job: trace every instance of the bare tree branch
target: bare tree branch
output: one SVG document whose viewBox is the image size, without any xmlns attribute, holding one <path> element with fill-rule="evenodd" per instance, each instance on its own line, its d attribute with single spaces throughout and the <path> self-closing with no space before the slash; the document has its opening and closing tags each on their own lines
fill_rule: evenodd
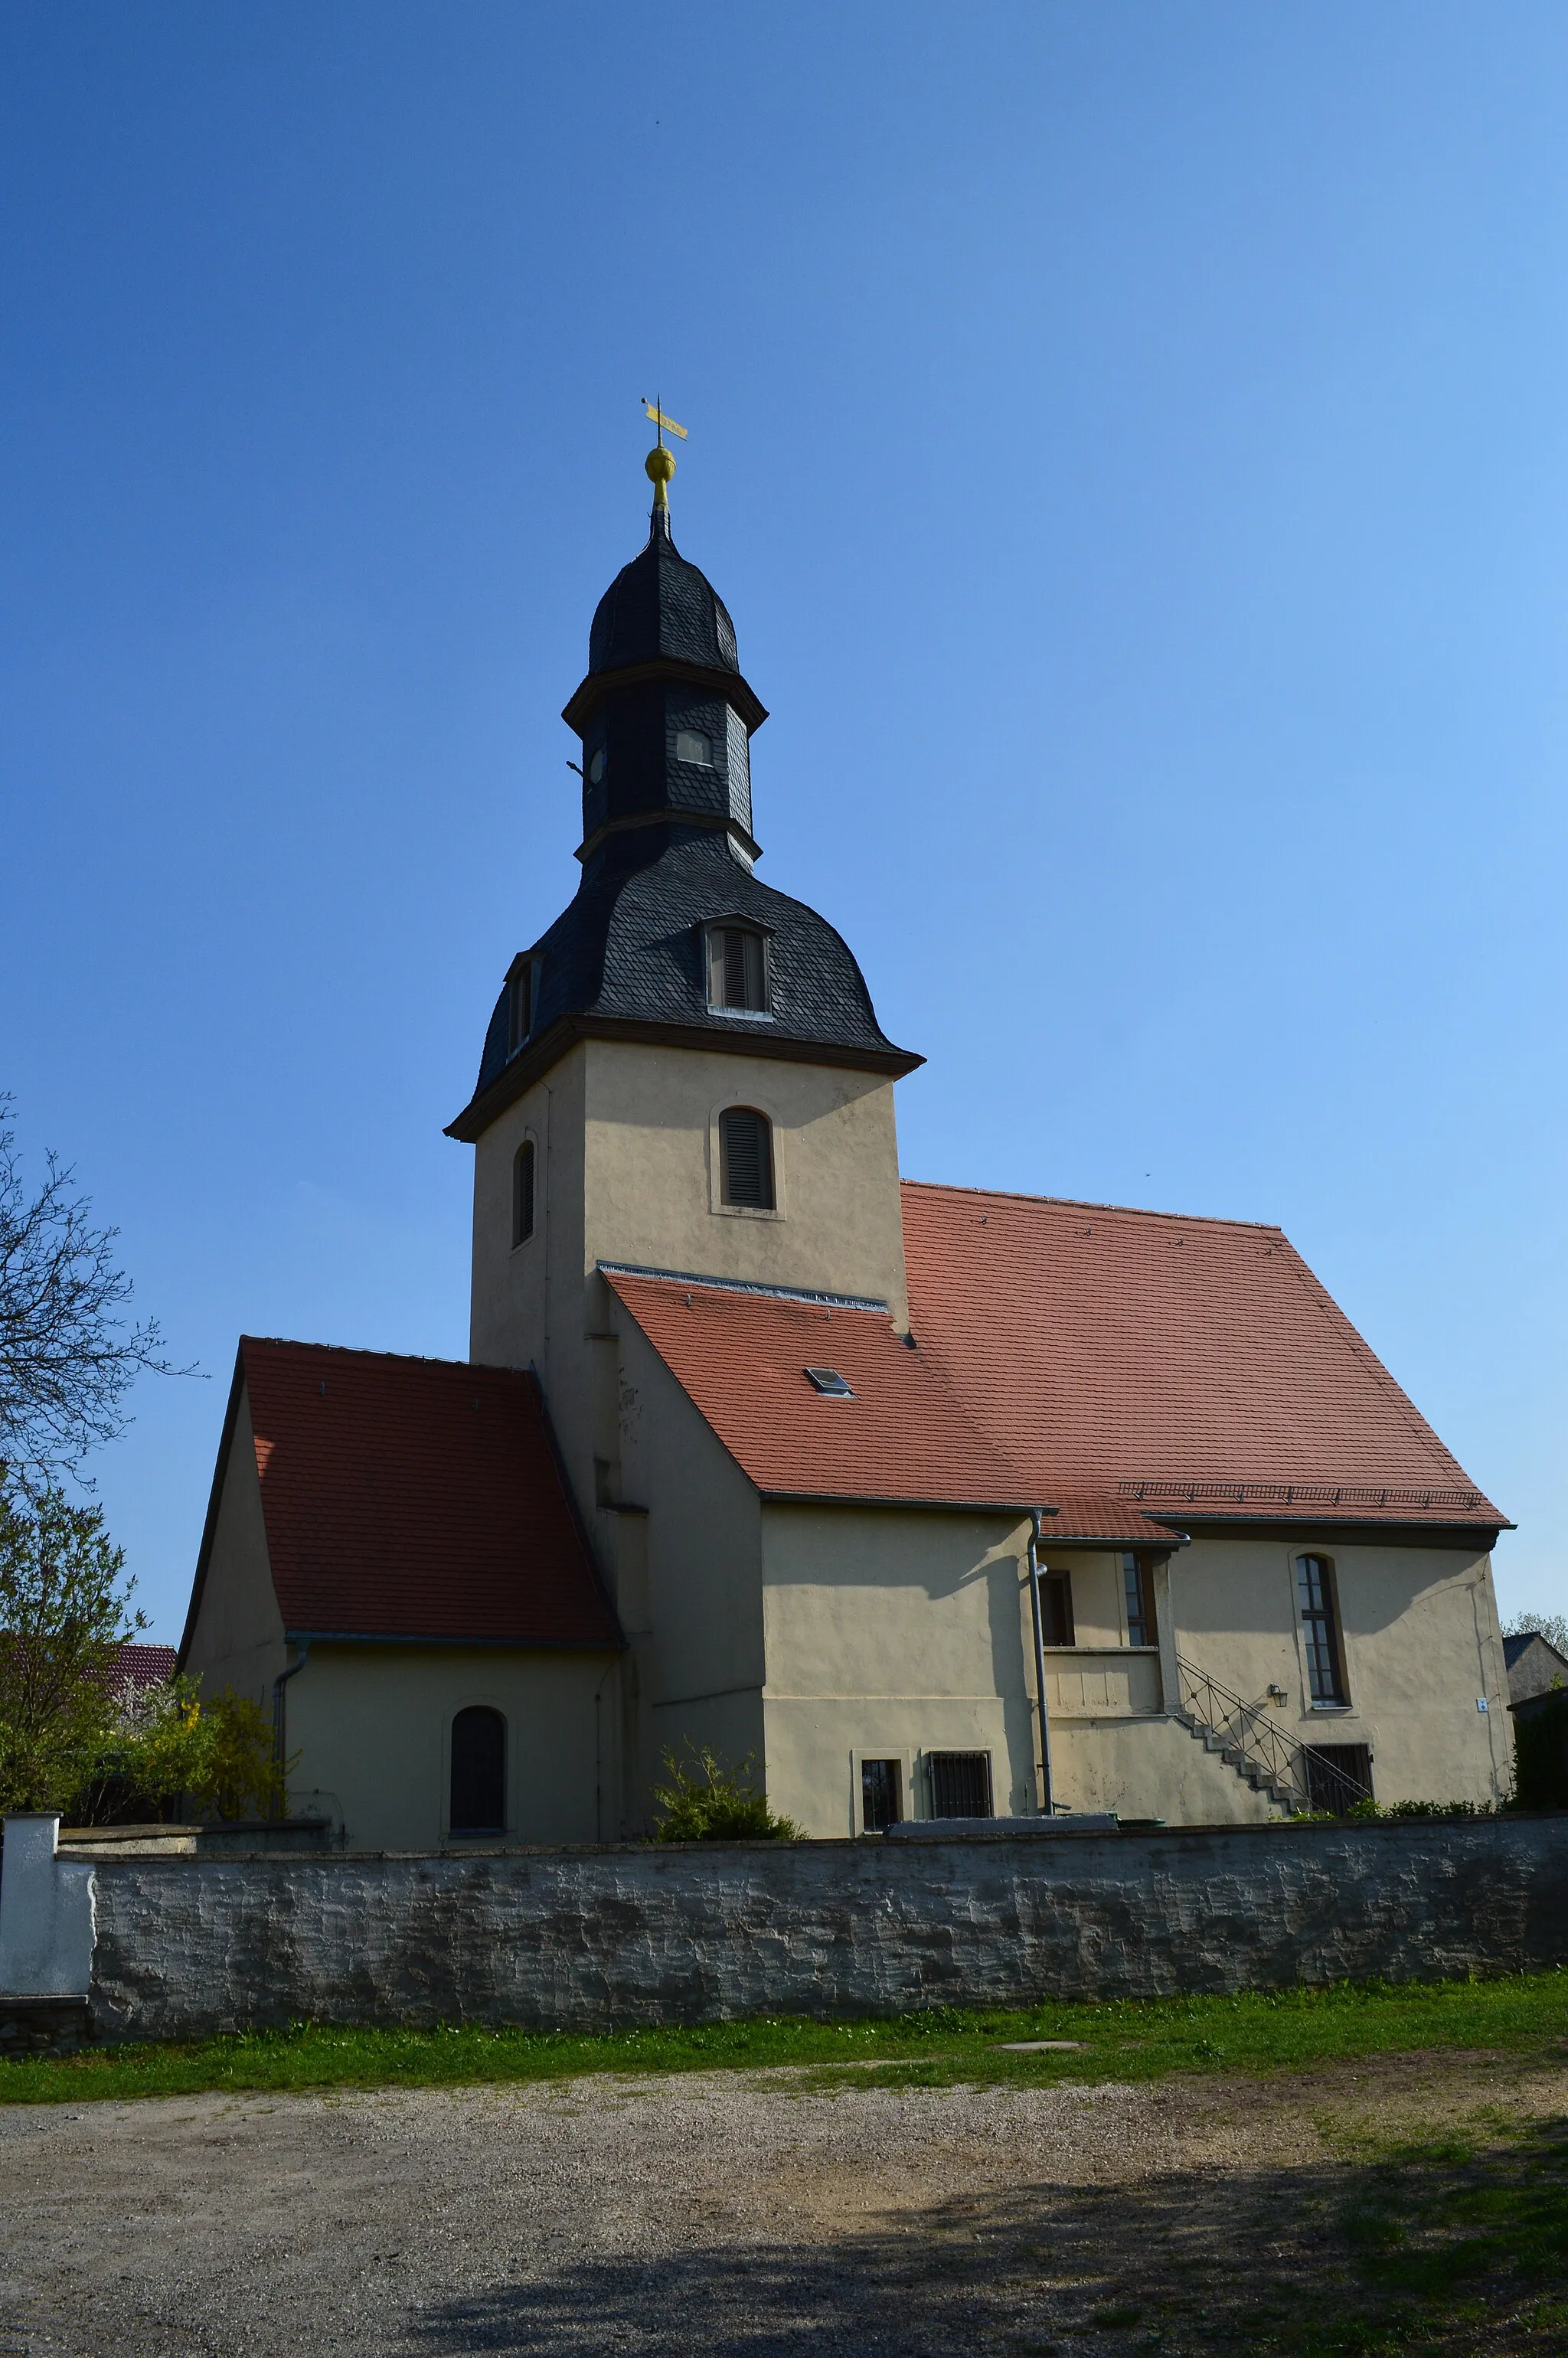
<svg viewBox="0 0 1568 2358">
<path fill-rule="evenodd" d="M 170 1365 L 157 1320 L 132 1325 L 122 1314 L 132 1300 L 132 1282 L 114 1263 L 118 1229 L 92 1226 L 90 1200 L 75 1193 L 73 1173 L 49 1153 L 42 1184 L 30 1198 L 24 1185 L 10 1117 L 13 1099 L 0 1094 L 0 1475 L 8 1469 L 27 1484 L 49 1483 L 63 1473 L 78 1474 L 88 1451 L 121 1433 L 130 1420 L 124 1398 L 139 1373 L 197 1373 Z"/>
</svg>

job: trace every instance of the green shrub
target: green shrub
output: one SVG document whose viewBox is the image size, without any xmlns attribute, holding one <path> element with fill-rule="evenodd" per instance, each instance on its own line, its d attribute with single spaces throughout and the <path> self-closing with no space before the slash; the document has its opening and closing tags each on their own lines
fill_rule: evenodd
<svg viewBox="0 0 1568 2358">
<path fill-rule="evenodd" d="M 268 1815 L 286 1807 L 287 1767 L 275 1760 L 271 1722 L 260 1704 L 226 1688 L 209 1701 L 200 1701 L 196 1682 L 178 1676 L 126 1702 L 113 1736 L 99 1745 L 66 1806 L 72 1823 L 90 1824 L 157 1818 L 174 1807 L 188 1818 L 228 1820 Z"/>
<path fill-rule="evenodd" d="M 801 1838 L 802 1830 L 792 1821 L 771 1812 L 750 1755 L 735 1770 L 727 1769 L 710 1747 L 687 1747 L 687 1762 L 666 1751 L 663 1760 L 667 1783 L 654 1789 L 659 1810 L 652 1839 L 660 1842 L 726 1841 Z"/>
<path fill-rule="evenodd" d="M 1515 1714 L 1516 1781 L 1511 1806 L 1522 1810 L 1553 1810 L 1568 1808 L 1568 1689 L 1551 1692 L 1535 1710 Z"/>
</svg>

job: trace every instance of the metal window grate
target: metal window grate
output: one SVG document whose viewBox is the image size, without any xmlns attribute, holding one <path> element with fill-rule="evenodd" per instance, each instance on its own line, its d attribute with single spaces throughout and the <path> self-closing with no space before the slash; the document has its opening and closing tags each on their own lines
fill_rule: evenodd
<svg viewBox="0 0 1568 2358">
<path fill-rule="evenodd" d="M 1372 1798 L 1371 1754 L 1367 1744 L 1303 1747 L 1306 1769 L 1307 1802 L 1310 1809 L 1343 1814 L 1358 1802 Z"/>
<path fill-rule="evenodd" d="M 721 1114 L 719 1124 L 721 1199 L 726 1205 L 752 1208 L 773 1209 L 774 1196 L 770 1125 L 765 1116 L 752 1109 L 732 1108 Z"/>
<path fill-rule="evenodd" d="M 987 1751 L 969 1752 L 934 1752 L 927 1755 L 933 1818 L 982 1818 L 993 1815 L 990 1757 Z"/>
<path fill-rule="evenodd" d="M 897 1758 L 861 1759 L 861 1810 L 863 1829 L 867 1832 L 880 1832 L 902 1819 L 901 1765 Z"/>
</svg>

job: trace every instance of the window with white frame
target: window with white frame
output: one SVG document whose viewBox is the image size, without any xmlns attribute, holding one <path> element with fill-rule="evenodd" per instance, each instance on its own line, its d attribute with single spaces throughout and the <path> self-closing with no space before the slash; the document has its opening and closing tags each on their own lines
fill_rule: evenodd
<svg viewBox="0 0 1568 2358">
<path fill-rule="evenodd" d="M 1296 1559 L 1297 1596 L 1306 1658 L 1311 1701 L 1317 1705 L 1343 1705 L 1346 1700 L 1341 1644 L 1335 1600 L 1332 1565 L 1326 1557 L 1305 1553 Z"/>
<path fill-rule="evenodd" d="M 766 1115 L 754 1108 L 738 1107 L 724 1109 L 719 1122 L 721 1204 L 731 1208 L 774 1210 L 775 1197 L 772 1125 Z"/>
</svg>

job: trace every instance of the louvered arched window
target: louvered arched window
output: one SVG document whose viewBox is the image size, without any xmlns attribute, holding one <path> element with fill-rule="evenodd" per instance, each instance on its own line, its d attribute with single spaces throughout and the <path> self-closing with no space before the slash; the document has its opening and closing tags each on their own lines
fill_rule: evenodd
<svg viewBox="0 0 1568 2358">
<path fill-rule="evenodd" d="M 766 1115 L 752 1108 L 728 1108 L 719 1119 L 721 1202 L 730 1206 L 772 1210 L 775 1204 L 772 1126 Z"/>
</svg>

